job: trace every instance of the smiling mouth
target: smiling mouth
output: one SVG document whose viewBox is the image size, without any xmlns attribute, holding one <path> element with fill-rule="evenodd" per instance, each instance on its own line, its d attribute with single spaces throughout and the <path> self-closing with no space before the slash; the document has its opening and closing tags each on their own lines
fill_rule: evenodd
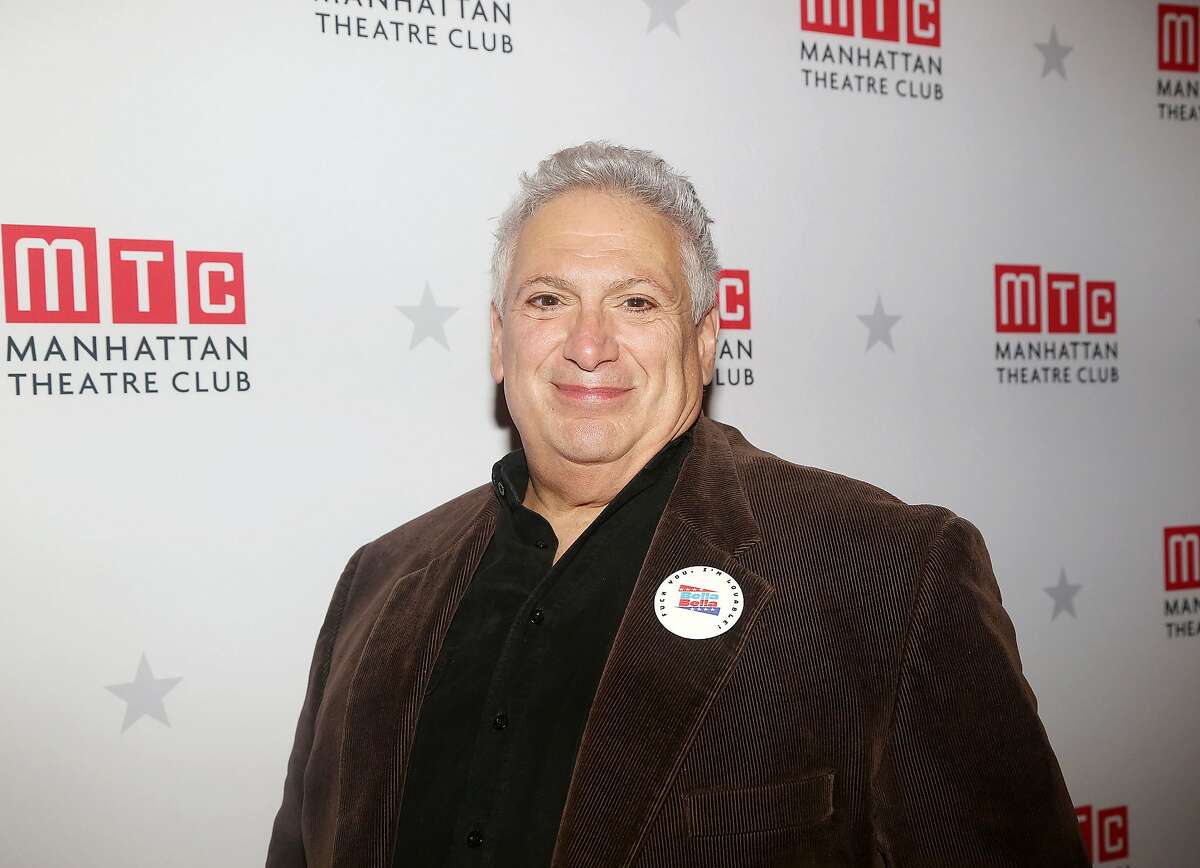
<svg viewBox="0 0 1200 868">
<path fill-rule="evenodd" d="M 592 387 L 554 383 L 556 388 L 561 396 L 567 399 L 587 403 L 599 403 L 616 400 L 630 392 L 631 388 L 607 387 Z"/>
</svg>

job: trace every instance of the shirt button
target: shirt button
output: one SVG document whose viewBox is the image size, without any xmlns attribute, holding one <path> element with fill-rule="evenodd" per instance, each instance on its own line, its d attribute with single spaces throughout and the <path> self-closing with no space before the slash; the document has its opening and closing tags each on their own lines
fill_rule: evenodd
<svg viewBox="0 0 1200 868">
<path fill-rule="evenodd" d="M 546 549 L 548 544 L 542 540 L 538 540 L 535 544 L 538 549 Z"/>
<path fill-rule="evenodd" d="M 501 712 L 495 715 L 492 722 L 493 728 L 498 731 L 505 729 L 508 725 L 508 720 L 507 715 Z"/>
<path fill-rule="evenodd" d="M 542 609 L 536 608 L 529 614 L 529 621 L 533 624 L 538 625 L 542 623 L 544 619 L 544 613 Z"/>
<path fill-rule="evenodd" d="M 477 830 L 471 830 L 466 837 L 466 843 L 469 848 L 476 849 L 480 848 L 483 843 L 483 834 Z"/>
</svg>

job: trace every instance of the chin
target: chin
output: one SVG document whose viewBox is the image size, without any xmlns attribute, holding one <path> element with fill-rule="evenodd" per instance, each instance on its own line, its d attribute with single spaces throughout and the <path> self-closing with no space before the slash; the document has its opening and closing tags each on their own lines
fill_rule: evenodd
<svg viewBox="0 0 1200 868">
<path fill-rule="evenodd" d="M 626 427 L 613 420 L 594 418 L 557 420 L 553 426 L 553 432 L 550 442 L 558 453 L 569 460 L 579 463 L 592 463 L 610 460 L 619 456 L 624 450 L 623 435 Z"/>
</svg>

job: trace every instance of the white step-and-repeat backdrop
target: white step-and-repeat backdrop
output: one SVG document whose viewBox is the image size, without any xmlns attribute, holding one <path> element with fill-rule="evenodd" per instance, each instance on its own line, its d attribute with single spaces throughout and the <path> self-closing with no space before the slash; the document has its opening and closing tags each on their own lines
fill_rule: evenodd
<svg viewBox="0 0 1200 868">
<path fill-rule="evenodd" d="M 0 716 L 0 864 L 19 866 L 242 866 L 262 863 L 315 637 L 338 572 L 356 546 L 483 480 L 510 442 L 486 368 L 490 235 L 520 172 L 557 148 L 595 137 L 655 150 L 692 177 L 716 221 L 726 328 L 709 412 L 785 458 L 867 479 L 911 502 L 945 503 L 983 529 L 1042 712 L 1098 866 L 1196 866 L 1200 729 L 1200 7 L 1195 0 L 945 0 L 350 0 L 4 4 L 0 11 L 3 368 L 0 380 L 5 713 Z"/>
</svg>

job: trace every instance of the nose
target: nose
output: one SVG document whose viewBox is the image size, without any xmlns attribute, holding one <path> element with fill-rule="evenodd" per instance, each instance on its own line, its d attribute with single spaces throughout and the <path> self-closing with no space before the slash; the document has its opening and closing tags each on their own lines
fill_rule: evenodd
<svg viewBox="0 0 1200 868">
<path fill-rule="evenodd" d="M 563 355 L 582 369 L 591 372 L 605 362 L 616 360 L 618 351 L 617 342 L 613 333 L 613 324 L 609 322 L 603 309 L 580 307 L 574 315 L 564 344 Z"/>
</svg>

